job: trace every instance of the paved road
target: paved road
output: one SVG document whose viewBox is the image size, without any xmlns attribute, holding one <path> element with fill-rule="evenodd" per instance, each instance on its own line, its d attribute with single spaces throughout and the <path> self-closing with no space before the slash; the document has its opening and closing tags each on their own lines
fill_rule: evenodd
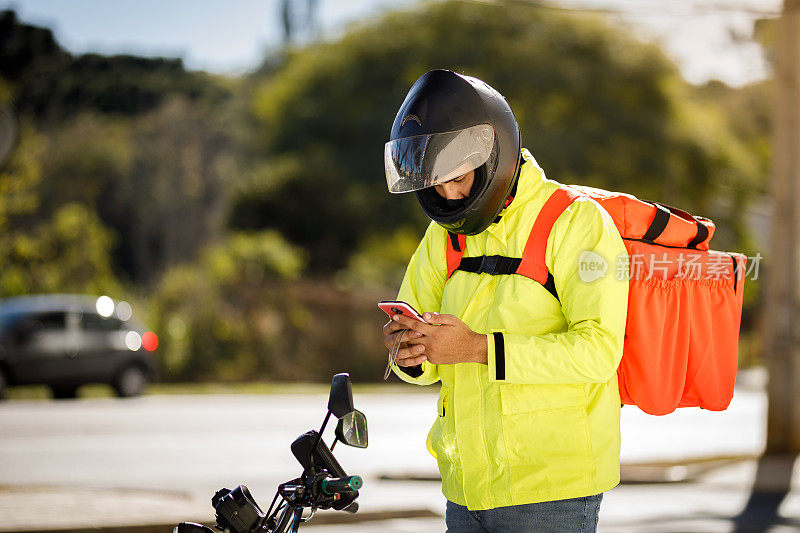
<svg viewBox="0 0 800 533">
<path fill-rule="evenodd" d="M 326 395 L 294 395 L 188 396 L 156 396 L 125 400 L 109 399 L 98 400 L 9 402 L 0 407 L 0 485 L 65 485 L 93 488 L 103 487 L 137 489 L 154 488 L 205 493 L 221 484 L 243 482 L 270 487 L 298 475 L 300 469 L 289 449 L 291 442 L 307 429 L 319 429 L 327 404 Z M 367 413 L 371 445 L 365 450 L 338 446 L 335 453 L 345 468 L 369 476 L 404 464 L 416 471 L 434 471 L 433 459 L 425 452 L 424 437 L 435 407 L 435 397 L 430 394 L 365 395 L 356 399 L 356 407 Z M 331 422 L 325 438 L 330 443 L 333 426 Z"/>
<path fill-rule="evenodd" d="M 190 519 L 211 518 L 210 496 L 219 488 L 246 484 L 260 501 L 270 500 L 278 483 L 297 477 L 301 471 L 288 446 L 302 432 L 320 427 L 328 401 L 326 394 L 291 395 L 183 396 L 156 396 L 122 400 L 27 401 L 0 403 L 0 531 L 16 519 L 12 511 L 32 494 L 31 486 L 66 512 L 78 505 L 100 513 L 102 504 L 92 505 L 102 495 L 118 503 L 119 518 L 105 510 L 107 521 L 124 523 L 132 518 L 128 509 L 138 512 L 150 509 L 153 521 L 173 507 L 187 510 Z M 337 445 L 336 456 L 348 472 L 361 474 L 372 486 L 380 475 L 412 472 L 435 473 L 435 463 L 424 448 L 424 436 L 435 412 L 435 396 L 431 393 L 358 395 L 355 406 L 367 414 L 371 443 L 365 451 Z M 401 483 L 387 483 L 384 491 L 363 491 L 360 500 L 364 511 L 391 506 L 407 509 L 436 508 L 439 492 L 437 483 L 426 483 L 424 491 L 404 491 Z M 52 515 L 43 519 L 55 528 L 61 518 Z M 330 427 L 325 438 L 330 444 L 332 432 Z"/>
<path fill-rule="evenodd" d="M 324 393 L 262 396 L 157 396 L 123 400 L 110 399 L 51 402 L 34 401 L 6 402 L 0 408 L 0 530 L 142 523 L 168 523 L 183 517 L 196 520 L 212 518 L 209 498 L 218 487 L 246 484 L 260 501 L 270 500 L 276 485 L 300 473 L 288 445 L 304 430 L 320 427 L 327 401 Z M 434 414 L 435 395 L 429 393 L 356 394 L 356 405 L 369 419 L 370 445 L 366 451 L 339 446 L 335 453 L 346 470 L 366 477 L 360 501 L 364 512 L 391 510 L 422 511 L 442 515 L 443 505 L 437 482 L 386 481 L 385 476 L 435 475 L 435 464 L 424 448 L 424 439 Z M 754 460 L 723 466 L 691 484 L 624 485 L 607 494 L 601 513 L 607 531 L 734 531 L 731 519 L 744 509 L 757 468 Z M 667 417 L 651 417 L 627 406 L 623 411 L 623 461 L 627 463 L 650 461 L 681 461 L 689 457 L 759 453 L 764 445 L 764 392 L 741 390 L 726 413 L 685 410 Z M 319 533 L 348 530 L 375 531 L 443 531 L 441 518 L 399 519 L 355 526 L 317 525 L 313 530 Z M 781 514 L 800 517 L 800 499 L 792 494 L 781 503 Z M 19 508 L 52 509 L 53 513 L 38 513 L 36 525 L 19 513 Z M 687 473 L 679 468 L 672 473 L 678 480 Z M 780 522 L 772 531 L 783 531 Z"/>
<path fill-rule="evenodd" d="M 68 401 L 25 401 L 0 403 L 0 485 L 67 485 L 94 488 L 100 487 L 149 488 L 206 492 L 220 483 L 246 482 L 271 486 L 294 475 L 297 468 L 288 446 L 300 433 L 320 426 L 328 400 L 325 394 L 295 394 L 291 395 L 185 396 L 154 396 L 132 399 L 92 399 Z M 740 391 L 728 411 L 715 413 L 695 409 L 681 410 L 664 418 L 646 415 L 631 406 L 623 408 L 623 462 L 683 459 L 687 457 L 760 453 L 764 442 L 765 396 L 760 392 Z M 370 445 L 365 451 L 341 446 L 336 453 L 345 468 L 366 475 L 435 472 L 435 463 L 425 450 L 424 440 L 435 413 L 434 393 L 358 394 L 355 405 L 368 416 Z"/>
</svg>

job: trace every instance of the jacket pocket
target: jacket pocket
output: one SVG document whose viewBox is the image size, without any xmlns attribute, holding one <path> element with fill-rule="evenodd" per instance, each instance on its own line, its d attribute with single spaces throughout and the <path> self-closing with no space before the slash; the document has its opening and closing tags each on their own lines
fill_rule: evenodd
<svg viewBox="0 0 800 533">
<path fill-rule="evenodd" d="M 449 388 L 442 386 L 440 389 L 439 395 L 437 401 L 437 409 L 439 417 L 444 417 L 446 413 L 447 409 L 448 400 L 449 394 Z"/>
<path fill-rule="evenodd" d="M 436 460 L 443 480 L 443 491 L 447 494 L 457 494 L 456 481 L 459 477 L 459 452 L 456 445 L 454 424 L 452 414 L 448 388 L 442 386 L 437 402 L 438 414 L 428 434 L 426 443 L 428 450 Z"/>
<path fill-rule="evenodd" d="M 442 447 L 442 440 L 448 432 L 447 421 L 445 415 L 448 410 L 448 403 L 449 391 L 447 387 L 441 386 L 437 401 L 437 417 L 434 421 L 433 425 L 427 436 L 426 443 L 428 450 L 434 457 L 438 458 L 440 452 Z"/>
<path fill-rule="evenodd" d="M 535 385 L 505 384 L 500 387 L 503 435 L 510 471 L 513 504 L 521 503 L 545 494 L 589 490 L 594 474 L 585 398 L 582 385 Z"/>
<path fill-rule="evenodd" d="M 510 415 L 535 411 L 581 406 L 585 404 L 585 395 L 582 385 L 560 384 L 543 384 L 539 385 L 519 384 L 501 384 L 500 389 L 502 415 Z"/>
</svg>

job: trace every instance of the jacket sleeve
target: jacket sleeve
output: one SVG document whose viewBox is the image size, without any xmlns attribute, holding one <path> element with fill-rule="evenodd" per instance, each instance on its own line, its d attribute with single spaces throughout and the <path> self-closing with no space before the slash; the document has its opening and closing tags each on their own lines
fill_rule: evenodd
<svg viewBox="0 0 800 533">
<path fill-rule="evenodd" d="M 627 269 L 619 276 L 618 264 L 627 257 L 625 247 L 610 215 L 591 199 L 579 198 L 563 213 L 554 225 L 548 240 L 546 263 L 553 276 L 566 322 L 566 330 L 537 335 L 526 335 L 513 332 L 493 332 L 488 335 L 488 365 L 491 380 L 504 383 L 542 384 L 575 383 L 605 383 L 614 376 L 622 356 L 627 310 L 628 284 Z M 604 263 L 606 269 L 603 275 L 596 274 Z M 585 269 L 579 270 L 581 263 Z"/>
<path fill-rule="evenodd" d="M 430 312 L 439 312 L 445 283 L 446 268 L 444 230 L 432 222 L 426 233 L 412 257 L 408 265 L 397 299 L 405 301 L 421 313 Z M 396 375 L 404 381 L 420 385 L 427 385 L 432 384 L 439 380 L 437 366 L 427 361 L 420 366 L 414 367 L 399 367 L 393 364 L 392 368 Z"/>
</svg>

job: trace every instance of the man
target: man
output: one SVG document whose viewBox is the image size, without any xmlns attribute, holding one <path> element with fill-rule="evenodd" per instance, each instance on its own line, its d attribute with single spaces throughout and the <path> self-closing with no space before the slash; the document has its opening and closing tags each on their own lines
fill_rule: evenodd
<svg viewBox="0 0 800 533">
<path fill-rule="evenodd" d="M 516 272 L 536 218 L 559 184 L 546 178 L 529 151 L 521 149 L 519 129 L 511 109 L 501 95 L 479 79 L 437 69 L 422 76 L 412 87 L 397 115 L 385 151 L 387 181 L 391 192 L 414 192 L 426 214 L 433 220 L 408 266 L 398 297 L 422 312 L 427 324 L 397 315 L 382 329 L 389 349 L 403 336 L 391 367 L 406 382 L 427 386 L 441 380 L 437 417 L 428 436 L 428 449 L 437 460 L 447 501 L 446 523 L 449 533 L 496 531 L 594 531 L 603 492 L 619 484 L 619 397 L 616 372 L 622 353 L 627 303 L 627 282 L 611 275 L 583 281 L 579 263 L 588 255 L 594 260 L 611 261 L 626 251 L 610 216 L 595 201 L 579 196 L 556 218 L 547 237 L 544 259 L 548 281 L 541 283 Z"/>
</svg>

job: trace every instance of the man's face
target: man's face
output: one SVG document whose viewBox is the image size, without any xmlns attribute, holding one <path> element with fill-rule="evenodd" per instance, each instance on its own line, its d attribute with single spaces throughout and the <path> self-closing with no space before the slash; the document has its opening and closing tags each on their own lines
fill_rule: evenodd
<svg viewBox="0 0 800 533">
<path fill-rule="evenodd" d="M 438 194 L 448 200 L 456 200 L 468 197 L 474 180 L 474 170 L 470 170 L 470 171 L 456 178 L 442 184 L 436 185 L 435 189 Z"/>
</svg>

